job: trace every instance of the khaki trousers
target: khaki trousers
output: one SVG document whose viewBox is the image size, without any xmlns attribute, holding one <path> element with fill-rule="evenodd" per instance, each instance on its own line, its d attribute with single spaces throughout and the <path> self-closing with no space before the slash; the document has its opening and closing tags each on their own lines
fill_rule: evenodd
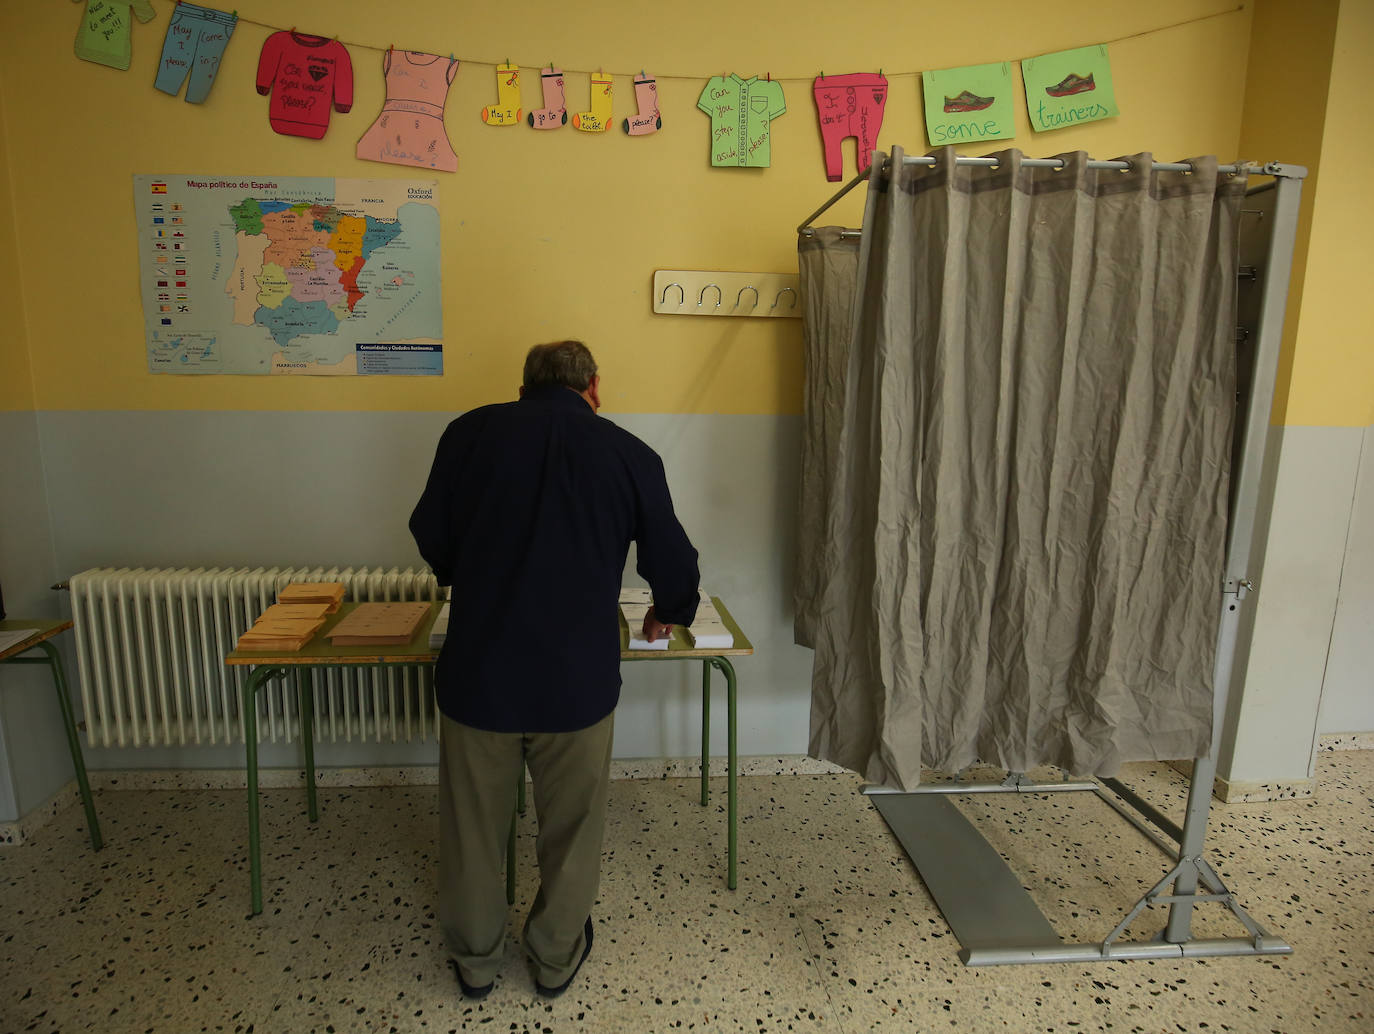
<svg viewBox="0 0 1374 1034">
<path fill-rule="evenodd" d="M 613 733 L 613 714 L 592 726 L 575 732 L 532 734 L 486 732 L 442 718 L 439 809 L 440 817 L 439 918 L 447 944 L 466 982 L 475 987 L 491 983 L 502 963 L 507 912 L 504 875 L 506 846 L 516 803 L 517 785 L 526 764 L 531 774 L 538 827 L 536 846 L 541 884 L 524 926 L 524 945 L 540 984 L 554 988 L 570 978 L 580 961 L 585 939 L 584 927 L 598 892 Z"/>
</svg>

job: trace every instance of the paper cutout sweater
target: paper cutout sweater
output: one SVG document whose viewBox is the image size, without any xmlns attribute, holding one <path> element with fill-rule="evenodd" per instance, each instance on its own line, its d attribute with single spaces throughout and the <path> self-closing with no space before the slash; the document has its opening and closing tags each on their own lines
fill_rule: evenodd
<svg viewBox="0 0 1374 1034">
<path fill-rule="evenodd" d="M 346 48 L 335 40 L 291 31 L 277 31 L 266 39 L 261 52 L 256 80 L 257 92 L 262 95 L 272 94 L 268 117 L 273 129 L 280 134 L 319 139 L 324 136 L 329 124 L 331 102 L 337 112 L 346 113 L 351 109 L 353 97 L 353 79 L 350 59 Z"/>
<path fill-rule="evenodd" d="M 386 99 L 380 114 L 358 142 L 355 155 L 361 159 L 453 172 L 457 171 L 458 161 L 445 132 L 444 115 L 446 97 L 459 65 L 458 60 L 420 52 L 388 50 L 384 56 Z"/>
<path fill-rule="evenodd" d="M 732 73 L 729 77 L 716 76 L 710 79 L 699 97 L 698 107 L 711 117 L 710 153 L 712 165 L 718 167 L 768 167 L 770 163 L 770 122 L 787 111 L 781 84 L 775 81 L 759 81 L 756 76 L 745 80 Z"/>
<path fill-rule="evenodd" d="M 123 70 L 129 69 L 132 54 L 130 10 L 142 22 L 149 22 L 156 14 L 149 0 L 86 0 L 86 8 L 76 36 L 74 51 L 79 58 Z"/>
</svg>

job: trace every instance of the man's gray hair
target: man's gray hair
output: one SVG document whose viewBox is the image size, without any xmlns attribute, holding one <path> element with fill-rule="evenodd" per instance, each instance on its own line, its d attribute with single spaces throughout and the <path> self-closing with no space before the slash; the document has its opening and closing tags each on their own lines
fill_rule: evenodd
<svg viewBox="0 0 1374 1034">
<path fill-rule="evenodd" d="M 597 372 L 597 365 L 589 349 L 580 341 L 567 340 L 559 342 L 534 346 L 526 356 L 523 373 L 523 383 L 526 388 L 550 384 L 562 385 L 579 392 L 586 391 Z"/>
</svg>

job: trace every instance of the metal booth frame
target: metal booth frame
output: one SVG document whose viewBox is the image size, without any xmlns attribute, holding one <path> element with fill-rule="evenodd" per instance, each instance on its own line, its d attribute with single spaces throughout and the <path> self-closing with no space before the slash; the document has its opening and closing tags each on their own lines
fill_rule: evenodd
<svg viewBox="0 0 1374 1034">
<path fill-rule="evenodd" d="M 1193 759 L 1183 824 L 1181 828 L 1115 778 L 1035 783 L 1014 772 L 1001 783 L 950 782 L 925 785 L 907 793 L 873 786 L 863 788 L 903 846 L 961 944 L 960 959 L 968 966 L 1292 953 L 1291 946 L 1250 917 L 1203 856 L 1217 762 L 1218 743 L 1224 726 L 1241 621 L 1257 590 L 1249 573 L 1257 515 L 1262 504 L 1261 482 L 1296 236 L 1304 167 L 1274 162 L 1220 166 L 1218 172 L 1268 177 L 1272 181 L 1249 188 L 1239 236 L 1244 243 L 1246 215 L 1268 222 L 1263 261 L 1240 267 L 1239 277 L 1260 293 L 1249 318 L 1254 325 L 1237 327 L 1237 343 L 1247 352 L 1248 368 L 1238 371 L 1239 394 L 1227 542 L 1214 673 L 1214 737 L 1208 755 Z M 949 800 L 961 794 L 1089 792 L 1104 801 L 1173 859 L 1173 864 L 1099 942 L 1063 943 L 1000 855 Z M 1246 936 L 1204 939 L 1192 936 L 1193 908 L 1201 903 L 1220 903 L 1243 925 Z M 1150 905 L 1168 905 L 1168 923 L 1154 939 L 1144 941 L 1120 939 L 1129 925 Z M 861 182 L 884 175 L 888 158 L 875 151 L 871 168 L 852 179 L 797 228 L 807 236 L 814 221 Z M 1089 169 L 1130 169 L 1129 160 L 1090 160 Z M 958 164 L 996 166 L 997 157 L 958 157 Z M 1191 164 L 1155 162 L 1155 170 L 1192 172 Z M 1031 167 L 1063 167 L 1061 159 L 1022 159 Z M 932 156 L 905 156 L 906 165 L 937 163 Z M 842 236 L 861 237 L 863 231 L 845 230 Z"/>
</svg>

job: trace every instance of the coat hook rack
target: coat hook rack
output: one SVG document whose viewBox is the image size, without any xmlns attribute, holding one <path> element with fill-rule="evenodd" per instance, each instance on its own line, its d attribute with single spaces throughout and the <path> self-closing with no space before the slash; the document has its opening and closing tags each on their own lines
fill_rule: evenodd
<svg viewBox="0 0 1374 1034">
<path fill-rule="evenodd" d="M 656 314 L 673 315 L 766 318 L 801 318 L 801 310 L 797 303 L 799 296 L 799 279 L 796 273 L 669 269 L 654 271 L 653 310 Z M 735 291 L 735 303 L 728 306 L 722 303 Z M 697 295 L 697 303 L 688 303 L 686 299 L 693 294 Z M 715 295 L 712 305 L 706 301 L 713 291 Z M 765 299 L 771 300 L 771 306 L 763 305 Z M 675 288 L 678 297 L 671 295 Z"/>
</svg>

